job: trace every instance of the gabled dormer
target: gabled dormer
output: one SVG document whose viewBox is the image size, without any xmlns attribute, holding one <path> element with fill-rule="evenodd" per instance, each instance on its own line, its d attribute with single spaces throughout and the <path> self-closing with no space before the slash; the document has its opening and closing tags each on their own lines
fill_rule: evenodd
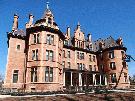
<svg viewBox="0 0 135 101">
<path fill-rule="evenodd" d="M 79 21 L 78 24 L 74 33 L 74 36 L 72 41 L 74 46 L 76 47 L 85 49 L 86 48 L 85 43 L 85 36 L 83 32 L 81 31 L 81 27 Z"/>
</svg>

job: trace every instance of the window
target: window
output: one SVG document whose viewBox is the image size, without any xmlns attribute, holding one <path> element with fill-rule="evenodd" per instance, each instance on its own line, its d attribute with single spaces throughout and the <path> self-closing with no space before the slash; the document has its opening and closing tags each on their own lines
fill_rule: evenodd
<svg viewBox="0 0 135 101">
<path fill-rule="evenodd" d="M 32 69 L 31 67 L 31 82 L 37 82 L 37 67 L 33 67 Z"/>
<path fill-rule="evenodd" d="M 48 61 L 49 60 L 53 61 L 53 51 L 51 50 L 46 50 L 46 60 Z"/>
<path fill-rule="evenodd" d="M 84 59 L 84 53 L 80 53 L 80 59 Z"/>
<path fill-rule="evenodd" d="M 63 59 L 65 56 L 65 50 L 63 50 Z"/>
<path fill-rule="evenodd" d="M 96 71 L 96 65 L 94 65 L 94 71 Z"/>
<path fill-rule="evenodd" d="M 36 43 L 36 34 L 34 34 L 34 43 Z"/>
<path fill-rule="evenodd" d="M 39 43 L 39 34 L 37 34 L 37 43 Z"/>
<path fill-rule="evenodd" d="M 48 82 L 49 82 L 49 67 L 46 67 L 45 72 L 45 81 Z"/>
<path fill-rule="evenodd" d="M 39 43 L 39 34 L 34 34 L 34 41 L 33 39 L 35 45 L 36 42 L 37 43 Z"/>
<path fill-rule="evenodd" d="M 92 60 L 91 55 L 89 55 L 89 59 L 91 63 Z"/>
<path fill-rule="evenodd" d="M 100 66 L 100 70 L 103 71 L 104 69 L 104 65 L 102 63 Z"/>
<path fill-rule="evenodd" d="M 70 62 L 68 62 L 68 68 L 70 68 Z"/>
<path fill-rule="evenodd" d="M 14 70 L 13 75 L 13 83 L 17 83 L 18 81 L 18 74 L 19 70 Z"/>
<path fill-rule="evenodd" d="M 92 71 L 92 65 L 89 65 L 89 70 Z"/>
<path fill-rule="evenodd" d="M 126 62 L 124 62 L 126 61 L 122 62 L 123 67 L 126 68 L 127 66 Z"/>
<path fill-rule="evenodd" d="M 93 60 L 95 63 L 95 56 L 93 56 Z"/>
<path fill-rule="evenodd" d="M 38 49 L 34 50 L 32 50 L 32 60 L 38 60 Z"/>
<path fill-rule="evenodd" d="M 100 59 L 103 60 L 103 53 L 100 54 Z"/>
<path fill-rule="evenodd" d="M 50 76 L 49 81 L 52 82 L 53 82 L 53 69 L 54 68 L 50 67 Z"/>
<path fill-rule="evenodd" d="M 20 45 L 17 45 L 17 50 L 20 50 Z"/>
<path fill-rule="evenodd" d="M 114 51 L 110 51 L 112 52 L 109 52 L 109 58 L 113 59 L 114 57 Z"/>
<path fill-rule="evenodd" d="M 48 67 L 48 65 L 45 69 L 45 82 L 53 82 L 53 67 Z"/>
<path fill-rule="evenodd" d="M 85 68 L 85 64 L 83 64 L 82 70 L 86 69 Z"/>
<path fill-rule="evenodd" d="M 127 73 L 124 73 L 124 82 L 127 82 Z"/>
<path fill-rule="evenodd" d="M 46 39 L 46 43 L 50 45 L 53 44 L 54 44 L 54 35 L 52 35 L 48 34 Z"/>
<path fill-rule="evenodd" d="M 82 63 L 80 63 L 80 70 L 82 70 Z"/>
<path fill-rule="evenodd" d="M 78 70 L 80 70 L 80 66 L 78 62 L 77 64 Z"/>
<path fill-rule="evenodd" d="M 64 43 L 64 45 L 68 45 L 68 40 L 65 40 Z"/>
<path fill-rule="evenodd" d="M 62 67 L 65 68 L 65 61 L 62 62 Z"/>
<path fill-rule="evenodd" d="M 123 60 L 125 56 L 124 51 L 121 51 L 122 58 Z"/>
<path fill-rule="evenodd" d="M 84 59 L 84 53 L 80 53 L 80 55 L 78 51 L 77 53 L 77 58 L 79 59 L 80 58 L 80 60 Z M 79 57 L 79 56 L 80 56 L 81 57 Z"/>
<path fill-rule="evenodd" d="M 110 64 L 110 68 L 113 70 L 115 70 L 116 69 L 115 62 L 111 62 Z"/>
<path fill-rule="evenodd" d="M 116 76 L 115 72 L 114 74 L 109 75 L 111 76 L 111 81 L 112 83 L 116 83 L 117 81 Z"/>
<path fill-rule="evenodd" d="M 53 60 L 53 51 L 50 51 L 50 55 L 49 53 L 50 56 L 49 57 L 52 62 Z"/>
<path fill-rule="evenodd" d="M 46 60 L 49 60 L 49 50 L 46 50 Z"/>
<path fill-rule="evenodd" d="M 51 18 L 48 18 L 48 24 L 51 24 L 52 22 Z"/>
<path fill-rule="evenodd" d="M 77 52 L 77 59 L 79 59 L 79 52 Z"/>
<path fill-rule="evenodd" d="M 70 58 L 70 51 L 68 51 L 68 55 L 67 53 L 68 58 Z"/>
</svg>

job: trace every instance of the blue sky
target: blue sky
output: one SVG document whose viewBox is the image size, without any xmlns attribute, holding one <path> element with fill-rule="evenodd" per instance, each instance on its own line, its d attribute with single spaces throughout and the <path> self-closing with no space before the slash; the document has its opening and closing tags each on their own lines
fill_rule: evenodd
<svg viewBox="0 0 135 101">
<path fill-rule="evenodd" d="M 54 15 L 55 19 L 55 20 L 59 26 L 62 32 L 65 32 L 67 26 L 70 26 L 72 30 L 72 34 L 79 20 L 80 23 L 83 31 L 87 36 L 88 33 L 92 33 L 92 38 L 93 40 L 97 40 L 99 38 L 106 38 L 110 36 L 110 35 L 116 39 L 121 36 L 122 36 L 124 43 L 124 45 L 128 48 L 127 53 L 127 54 L 133 55 L 131 56 L 135 58 L 135 5 L 135 0 L 50 0 L 50 7 Z M 46 7 L 46 0 L 0 0 L 0 52 L 0 73 L 5 74 L 5 73 L 7 58 L 8 49 L 7 44 L 7 32 L 11 31 L 13 20 L 13 16 L 16 12 L 19 16 L 19 29 L 24 29 L 26 21 L 27 23 L 28 21 L 28 14 L 31 13 L 35 16 L 34 21 L 41 18 L 43 14 Z M 130 75 L 135 74 L 135 62 L 131 61 L 133 62 L 128 63 L 129 67 L 129 73 Z"/>
</svg>

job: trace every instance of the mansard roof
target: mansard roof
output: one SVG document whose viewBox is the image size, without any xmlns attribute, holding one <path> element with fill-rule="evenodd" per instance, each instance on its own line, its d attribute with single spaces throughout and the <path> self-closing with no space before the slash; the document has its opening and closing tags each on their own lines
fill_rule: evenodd
<svg viewBox="0 0 135 101">
<path fill-rule="evenodd" d="M 117 41 L 113 39 L 115 38 L 112 38 L 111 36 L 105 39 L 101 39 L 101 38 L 93 42 L 93 51 L 97 52 L 102 50 L 103 51 L 115 49 L 122 49 L 126 51 L 126 47 L 125 47 L 122 45 L 117 44 L 116 42 Z M 102 43 L 103 45 L 102 49 L 101 49 L 99 44 Z"/>
<path fill-rule="evenodd" d="M 10 32 L 8 32 L 8 38 L 12 37 L 21 39 L 25 39 L 26 35 L 26 32 L 23 30 L 21 30 L 17 29 L 17 30 Z"/>
</svg>

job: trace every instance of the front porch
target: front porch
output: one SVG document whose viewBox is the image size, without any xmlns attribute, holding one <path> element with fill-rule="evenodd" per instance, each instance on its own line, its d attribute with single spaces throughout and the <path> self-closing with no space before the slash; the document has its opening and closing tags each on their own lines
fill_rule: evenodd
<svg viewBox="0 0 135 101">
<path fill-rule="evenodd" d="M 106 87 L 107 85 L 107 78 L 105 74 L 94 71 L 90 71 L 78 70 L 68 69 L 64 69 L 63 72 L 63 88 L 66 90 L 71 90 L 80 91 L 94 88 L 99 87 Z"/>
</svg>

